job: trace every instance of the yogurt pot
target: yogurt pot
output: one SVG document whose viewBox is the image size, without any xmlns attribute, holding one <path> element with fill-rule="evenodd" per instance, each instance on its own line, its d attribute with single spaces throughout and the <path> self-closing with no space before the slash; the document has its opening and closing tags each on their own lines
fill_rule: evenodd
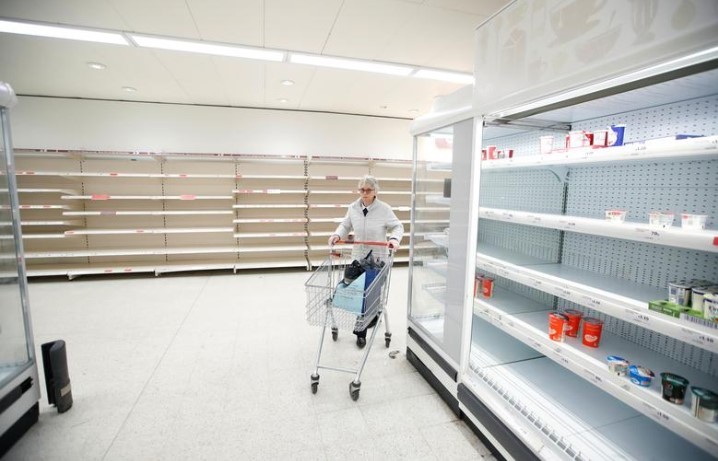
<svg viewBox="0 0 718 461">
<path fill-rule="evenodd" d="M 649 369 L 639 365 L 630 365 L 628 369 L 629 374 L 629 378 L 632 383 L 642 387 L 650 387 L 652 380 L 655 376 L 653 372 Z"/>
<path fill-rule="evenodd" d="M 610 209 L 605 211 L 605 220 L 612 222 L 620 222 L 620 223 L 624 222 L 627 212 L 628 211 L 616 209 Z"/>
<path fill-rule="evenodd" d="M 671 212 L 667 212 L 653 211 L 649 213 L 649 224 L 651 227 L 664 228 L 668 228 L 672 227 L 674 221 L 675 215 Z"/>
<path fill-rule="evenodd" d="M 683 229 L 694 230 L 704 230 L 706 225 L 707 215 L 703 215 L 683 213 L 681 216 L 681 226 Z"/>
<path fill-rule="evenodd" d="M 583 312 L 579 310 L 573 309 L 568 309 L 562 312 L 567 318 L 567 326 L 565 332 L 566 336 L 573 337 L 578 337 L 580 326 L 581 320 L 583 316 Z"/>
<path fill-rule="evenodd" d="M 554 341 L 563 342 L 565 338 L 565 331 L 567 326 L 568 320 L 567 316 L 557 312 L 549 312 L 549 338 Z"/>
<path fill-rule="evenodd" d="M 718 293 L 705 293 L 703 301 L 703 306 L 704 318 L 708 320 L 717 321 L 718 323 Z"/>
<path fill-rule="evenodd" d="M 693 386 L 691 388 L 692 395 L 691 412 L 696 418 L 710 423 L 718 421 L 718 394 L 706 389 Z"/>
<path fill-rule="evenodd" d="M 689 381 L 681 376 L 668 372 L 661 372 L 662 384 L 662 395 L 663 399 L 679 405 L 683 403 L 688 389 Z"/>
<path fill-rule="evenodd" d="M 622 357 L 610 355 L 606 358 L 609 370 L 611 372 L 619 376 L 625 376 L 628 374 L 629 362 Z"/>
<path fill-rule="evenodd" d="M 670 302 L 684 306 L 688 306 L 690 302 L 691 286 L 688 282 L 684 281 L 677 281 L 675 282 L 670 282 L 668 285 L 668 299 Z"/>
<path fill-rule="evenodd" d="M 595 348 L 599 347 L 602 331 L 603 321 L 597 318 L 587 317 L 583 319 L 582 344 L 589 347 Z"/>
<path fill-rule="evenodd" d="M 554 138 L 553 136 L 541 136 L 540 139 L 540 154 L 549 154 L 553 151 Z"/>
<path fill-rule="evenodd" d="M 693 310 L 704 312 L 704 297 L 706 293 L 711 294 L 707 287 L 693 287 L 691 290 L 691 306 Z"/>
</svg>

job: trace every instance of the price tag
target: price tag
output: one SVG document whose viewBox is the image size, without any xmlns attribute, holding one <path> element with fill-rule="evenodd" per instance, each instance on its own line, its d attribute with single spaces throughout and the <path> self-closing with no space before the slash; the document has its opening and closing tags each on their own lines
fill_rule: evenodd
<svg viewBox="0 0 718 461">
<path fill-rule="evenodd" d="M 541 349 L 542 347 L 541 343 L 540 343 L 536 341 L 532 341 L 532 347 L 536 349 Z"/>
<path fill-rule="evenodd" d="M 559 363 L 564 366 L 567 367 L 569 366 L 570 362 L 568 358 L 564 357 L 560 357 L 559 359 Z"/>
<path fill-rule="evenodd" d="M 582 370 L 588 379 L 590 381 L 596 385 L 601 386 L 603 385 L 603 379 L 599 376 L 594 373 L 590 370 L 586 369 Z"/>
<path fill-rule="evenodd" d="M 563 349 L 559 346 L 558 346 L 553 349 L 553 350 L 556 354 L 561 355 L 563 351 Z"/>
<path fill-rule="evenodd" d="M 531 279 L 531 284 L 535 287 L 539 288 L 542 287 L 543 284 L 542 281 L 534 278 Z"/>
<path fill-rule="evenodd" d="M 712 337 L 703 333 L 685 328 L 681 328 L 683 338 L 690 342 L 701 346 L 714 345 L 716 344 L 716 340 Z"/>
<path fill-rule="evenodd" d="M 646 413 L 648 414 L 660 422 L 666 423 L 670 421 L 672 417 L 665 412 L 648 403 L 644 402 L 643 404 L 646 409 Z"/>
<path fill-rule="evenodd" d="M 626 309 L 626 313 L 629 321 L 632 321 L 643 325 L 647 325 L 651 323 L 651 316 L 646 313 L 630 309 Z"/>
<path fill-rule="evenodd" d="M 585 296 L 584 294 L 583 299 L 583 304 L 587 305 L 589 307 L 600 307 L 601 305 L 601 301 L 592 297 L 593 296 Z"/>
<path fill-rule="evenodd" d="M 572 292 L 569 290 L 565 288 L 560 287 L 558 290 L 559 297 L 560 296 L 564 298 L 568 298 L 572 296 Z"/>
<path fill-rule="evenodd" d="M 505 322 L 506 325 L 513 328 L 514 326 L 515 328 L 514 322 L 510 319 Z"/>
</svg>

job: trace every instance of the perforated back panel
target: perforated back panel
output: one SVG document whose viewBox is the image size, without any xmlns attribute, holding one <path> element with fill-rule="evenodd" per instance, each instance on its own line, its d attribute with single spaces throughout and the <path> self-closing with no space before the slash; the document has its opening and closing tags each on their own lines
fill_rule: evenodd
<svg viewBox="0 0 718 461">
<path fill-rule="evenodd" d="M 707 227 L 718 228 L 718 160 L 694 161 L 571 168 L 568 180 L 566 214 L 602 219 L 606 209 L 626 209 L 628 221 L 647 223 L 649 211 L 673 211 L 676 215 L 674 226 L 680 226 L 680 213 L 685 212 L 709 215 Z M 706 279 L 718 282 L 718 255 L 701 252 L 581 234 L 565 232 L 560 260 L 563 264 L 656 287 L 667 287 L 668 282 L 685 279 Z M 654 108 L 573 123 L 573 129 L 596 130 L 618 123 L 626 124 L 626 143 L 681 134 L 718 134 L 718 95 Z M 492 172 L 481 177 L 481 206 L 561 214 L 562 190 L 555 176 L 549 172 Z M 559 299 L 558 307 L 576 308 L 605 321 L 604 328 L 632 342 L 659 352 L 714 376 L 718 376 L 718 355 L 637 326 Z M 543 258 L 560 250 L 560 233 L 542 234 L 543 229 L 504 223 L 481 220 L 479 227 L 479 242 L 512 249 Z M 539 154 L 537 138 L 545 132 L 532 132 L 494 139 L 487 143 L 514 148 L 514 156 Z M 498 279 L 496 283 L 537 299 L 537 295 L 506 280 Z"/>
<path fill-rule="evenodd" d="M 622 209 L 627 211 L 626 221 L 648 223 L 648 212 L 653 211 L 670 211 L 676 214 L 674 225 L 680 225 L 680 213 L 704 214 L 709 216 L 707 228 L 718 228 L 718 160 L 697 161 L 650 164 L 622 165 L 571 169 L 570 175 L 566 214 L 603 219 L 606 209 Z"/>
<path fill-rule="evenodd" d="M 626 124 L 624 142 L 631 142 L 673 136 L 677 134 L 688 134 L 711 135 L 718 133 L 718 95 L 710 97 L 690 100 L 651 108 L 573 123 L 572 128 L 578 130 L 589 130 L 602 129 L 614 124 Z"/>
<path fill-rule="evenodd" d="M 550 170 L 538 171 L 499 172 L 482 176 L 480 196 L 480 206 L 508 209 L 518 209 L 546 213 L 561 213 L 562 207 L 563 185 Z M 520 252 L 552 262 L 558 261 L 559 253 L 560 232 L 552 229 L 546 229 L 487 220 L 481 220 L 479 226 L 479 241 L 504 248 L 513 248 Z M 526 194 L 530 190 L 532 194 Z"/>
</svg>

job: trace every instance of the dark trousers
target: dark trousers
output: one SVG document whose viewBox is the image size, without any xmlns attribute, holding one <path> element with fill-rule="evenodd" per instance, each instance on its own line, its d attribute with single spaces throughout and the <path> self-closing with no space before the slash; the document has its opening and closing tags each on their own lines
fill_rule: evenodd
<svg viewBox="0 0 718 461">
<path fill-rule="evenodd" d="M 376 326 L 378 319 L 378 315 L 376 315 L 369 323 L 366 327 L 366 328 L 361 331 L 354 330 L 354 334 L 359 338 L 366 338 L 368 329 L 373 327 Z"/>
</svg>

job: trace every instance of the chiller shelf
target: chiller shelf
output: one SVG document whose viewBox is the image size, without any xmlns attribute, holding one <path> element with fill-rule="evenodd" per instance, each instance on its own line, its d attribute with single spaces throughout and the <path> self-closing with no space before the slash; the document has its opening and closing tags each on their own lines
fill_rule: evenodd
<svg viewBox="0 0 718 461">
<path fill-rule="evenodd" d="M 638 325 L 694 345 L 712 352 L 718 352 L 718 330 L 683 321 L 648 309 L 648 301 L 667 298 L 667 290 L 611 277 L 565 265 L 552 263 L 536 258 L 518 254 L 508 250 L 487 245 L 480 245 L 476 258 L 477 267 L 525 285 L 599 311 L 622 320 Z"/>
<path fill-rule="evenodd" d="M 677 227 L 663 228 L 653 227 L 646 223 L 639 223 L 631 222 L 617 223 L 599 219 L 501 209 L 481 207 L 479 211 L 479 217 L 486 219 L 567 231 L 649 243 L 687 249 L 718 253 L 718 230 L 687 230 Z"/>
<path fill-rule="evenodd" d="M 582 346 L 580 338 L 566 337 L 565 342 L 552 341 L 548 336 L 548 311 L 545 306 L 505 290 L 496 290 L 494 298 L 476 298 L 474 312 L 495 326 L 553 360 L 564 367 L 659 423 L 709 452 L 718 447 L 718 425 L 701 421 L 692 415 L 690 409 L 690 396 L 686 396 L 685 402 L 681 406 L 664 400 L 661 395 L 660 372 L 668 371 L 684 377 L 694 386 L 710 388 L 715 384 L 715 378 L 663 355 L 637 345 L 607 331 L 602 332 L 599 349 Z M 627 376 L 622 377 L 610 372 L 606 360 L 607 355 L 616 355 L 627 359 L 633 364 L 641 364 L 657 373 L 650 387 L 642 387 L 632 384 Z"/>
<path fill-rule="evenodd" d="M 587 386 L 582 378 L 545 357 L 541 357 L 494 366 L 482 366 L 483 355 L 491 355 L 493 351 L 486 352 L 473 342 L 469 365 L 476 373 L 476 377 L 470 377 L 464 382 L 493 412 L 509 425 L 511 429 L 535 453 L 548 459 L 561 459 L 603 461 L 638 459 L 685 459 L 706 461 L 713 459 L 710 454 L 693 445 L 655 421 L 593 386 Z M 609 436 L 614 427 L 629 431 L 630 437 L 613 438 Z M 557 449 L 565 458 L 556 456 Z M 496 348 L 505 343 L 497 341 Z"/>
<path fill-rule="evenodd" d="M 520 157 L 482 161 L 481 166 L 482 170 L 495 170 L 542 167 L 547 166 L 559 166 L 563 165 L 574 167 L 614 164 L 618 162 L 647 162 L 700 160 L 718 158 L 718 135 L 655 143 L 638 143 L 621 146 L 595 149 L 590 147 L 556 151 L 549 154 L 524 156 Z"/>
</svg>

